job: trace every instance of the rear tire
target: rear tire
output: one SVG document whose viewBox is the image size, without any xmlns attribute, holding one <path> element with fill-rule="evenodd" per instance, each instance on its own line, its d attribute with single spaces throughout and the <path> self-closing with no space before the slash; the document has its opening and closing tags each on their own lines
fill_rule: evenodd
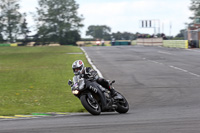
<svg viewBox="0 0 200 133">
<path fill-rule="evenodd" d="M 89 99 L 87 95 L 82 95 L 80 98 L 82 104 L 87 111 L 93 115 L 100 115 L 101 111 L 101 108 L 96 99 L 95 98 L 93 103 L 90 99 Z"/>
<path fill-rule="evenodd" d="M 120 95 L 124 98 L 117 101 L 119 102 L 116 103 L 117 107 L 116 111 L 119 113 L 124 114 L 122 113 L 127 113 L 129 109 L 129 105 L 125 97 L 121 94 L 117 92 L 117 95 Z"/>
</svg>

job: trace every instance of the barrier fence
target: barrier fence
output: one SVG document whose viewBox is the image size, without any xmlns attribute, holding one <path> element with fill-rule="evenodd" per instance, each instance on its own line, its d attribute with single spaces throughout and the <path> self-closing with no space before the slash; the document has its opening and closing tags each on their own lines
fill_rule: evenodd
<svg viewBox="0 0 200 133">
<path fill-rule="evenodd" d="M 161 38 L 138 38 L 136 44 L 138 45 L 157 46 L 171 47 L 174 48 L 183 48 L 187 49 L 190 48 L 189 41 L 187 40 L 164 40 Z M 200 43 L 199 46 L 200 48 Z"/>
<path fill-rule="evenodd" d="M 162 46 L 163 44 L 163 39 L 161 38 L 138 38 L 137 41 L 137 45 L 144 45 L 157 46 Z"/>
<path fill-rule="evenodd" d="M 187 40 L 163 40 L 160 38 L 151 38 L 153 39 L 148 38 L 140 39 L 142 38 L 135 40 L 134 40 L 130 42 L 131 41 L 118 41 L 114 42 L 117 43 L 114 45 L 139 45 L 156 46 L 162 46 L 166 47 L 179 48 L 183 48 L 187 49 L 190 48 L 190 42 Z M 12 47 L 21 46 L 20 44 L 14 43 L 2 43 L 4 44 L 0 44 L 0 48 L 2 46 L 7 46 Z M 199 40 L 198 42 L 199 44 L 198 43 L 197 47 L 200 48 L 200 42 Z M 106 41 L 105 45 L 106 44 L 112 43 L 110 41 Z M 92 43 L 94 43 L 93 41 Z"/>
<path fill-rule="evenodd" d="M 7 43 L 4 44 L 0 44 L 0 46 L 13 46 L 11 47 L 15 46 L 14 47 L 19 45 L 16 43 L 5 44 Z"/>
<path fill-rule="evenodd" d="M 179 48 L 183 48 L 188 49 L 189 48 L 188 41 L 189 40 L 163 40 L 163 46 L 166 47 Z"/>
</svg>

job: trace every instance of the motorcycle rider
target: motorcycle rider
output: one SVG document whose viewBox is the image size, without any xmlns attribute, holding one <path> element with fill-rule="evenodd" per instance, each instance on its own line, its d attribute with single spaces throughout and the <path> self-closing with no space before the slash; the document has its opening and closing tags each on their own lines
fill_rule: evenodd
<svg viewBox="0 0 200 133">
<path fill-rule="evenodd" d="M 92 79 L 97 80 L 95 81 L 103 87 L 106 88 L 111 92 L 111 96 L 114 97 L 116 94 L 116 90 L 115 92 L 114 88 L 111 87 L 109 82 L 106 79 L 102 78 L 99 77 L 97 71 L 96 71 L 93 69 L 89 67 L 84 67 L 84 64 L 82 60 L 77 60 L 72 64 L 72 68 L 75 76 L 79 75 L 83 78 L 88 79 Z"/>
</svg>

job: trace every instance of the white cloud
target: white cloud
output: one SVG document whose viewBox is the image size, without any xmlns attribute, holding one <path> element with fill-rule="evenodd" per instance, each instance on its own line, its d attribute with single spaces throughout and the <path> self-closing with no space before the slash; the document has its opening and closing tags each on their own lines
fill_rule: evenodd
<svg viewBox="0 0 200 133">
<path fill-rule="evenodd" d="M 189 10 L 190 0 L 167 0 L 163 1 L 159 0 L 128 0 L 124 1 L 120 0 L 89 0 L 85 1 L 81 0 L 76 0 L 80 7 L 79 10 L 79 14 L 83 14 L 85 19 L 83 22 L 85 26 L 82 30 L 82 35 L 84 38 L 88 25 L 106 25 L 112 27 L 112 32 L 116 32 L 118 31 L 123 32 L 125 31 L 134 33 L 136 32 L 149 33 L 153 34 L 155 29 L 139 28 L 139 20 L 148 19 L 160 19 L 160 31 L 165 31 L 169 35 L 169 31 L 170 21 L 172 24 L 172 35 L 178 34 L 179 30 L 185 28 L 184 22 L 190 22 L 189 17 L 193 15 Z M 28 12 L 36 12 L 36 8 L 38 5 L 38 0 L 20 0 L 21 8 L 21 12 L 25 12 L 29 14 L 28 18 L 29 26 L 33 26 L 35 24 L 32 17 Z M 162 29 L 162 24 L 164 25 L 164 29 Z"/>
<path fill-rule="evenodd" d="M 31 30 L 33 33 L 30 34 L 35 34 L 34 31 L 32 30 L 35 30 L 35 23 L 32 13 L 36 13 L 36 7 L 38 7 L 38 0 L 20 0 L 20 4 L 19 2 L 21 9 L 20 7 L 20 12 L 22 13 L 26 13 L 27 15 L 26 20 L 27 18 L 28 26 L 31 27 Z"/>
<path fill-rule="evenodd" d="M 20 0 L 21 12 L 35 12 L 36 10 L 36 6 L 37 8 L 38 4 L 37 0 Z"/>
<path fill-rule="evenodd" d="M 134 33 L 137 32 L 148 32 L 153 34 L 154 30 L 155 29 L 143 29 L 139 28 L 139 20 L 145 19 L 159 19 L 160 21 L 160 29 L 161 31 L 165 30 L 167 35 L 169 32 L 170 23 L 172 23 L 172 35 L 174 35 L 178 34 L 179 30 L 183 29 L 185 27 L 184 23 L 189 21 L 188 17 L 192 14 L 189 10 L 190 1 L 188 0 L 176 0 L 172 1 L 168 0 L 163 1 L 155 0 L 135 0 L 135 1 L 113 2 L 99 2 L 88 4 L 87 3 L 87 2 L 81 4 L 79 12 L 84 15 L 85 19 L 84 21 L 85 27 L 82 31 L 85 32 L 85 31 L 89 25 L 103 25 L 103 24 L 107 25 L 111 27 L 113 32 L 122 31 L 120 32 L 126 31 Z M 163 24 L 165 29 L 162 29 L 162 24 Z"/>
</svg>

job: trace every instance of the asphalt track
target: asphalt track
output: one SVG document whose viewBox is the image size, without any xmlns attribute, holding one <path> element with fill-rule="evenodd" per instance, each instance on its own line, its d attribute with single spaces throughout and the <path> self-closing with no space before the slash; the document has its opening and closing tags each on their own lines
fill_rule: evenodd
<svg viewBox="0 0 200 133">
<path fill-rule="evenodd" d="M 130 109 L 127 114 L 109 113 L 103 113 L 99 116 L 93 116 L 88 113 L 73 114 L 69 115 L 38 118 L 7 120 L 0 120 L 0 133 L 79 133 L 77 132 L 86 133 L 106 133 L 104 132 L 113 133 L 200 133 L 200 49 L 193 49 L 189 50 L 158 47 L 130 46 L 116 46 L 112 47 L 83 47 L 88 54 L 92 61 L 101 72 L 106 79 L 116 79 L 115 88 L 126 97 L 130 105 Z"/>
</svg>

